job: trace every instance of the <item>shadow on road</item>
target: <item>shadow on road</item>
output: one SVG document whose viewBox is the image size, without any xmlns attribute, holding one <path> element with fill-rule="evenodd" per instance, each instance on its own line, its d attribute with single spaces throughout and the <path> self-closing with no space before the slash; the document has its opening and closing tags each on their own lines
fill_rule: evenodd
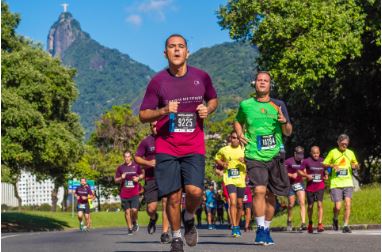
<svg viewBox="0 0 382 252">
<path fill-rule="evenodd" d="M 118 243 L 125 243 L 140 244 L 156 244 L 154 243 L 160 244 L 160 242 L 158 241 L 123 241 L 119 242 L 115 242 Z"/>
<path fill-rule="evenodd" d="M 38 216 L 25 213 L 16 212 L 14 213 L 1 213 L 1 230 L 3 233 L 16 232 L 28 232 L 45 231 L 62 230 L 66 227 L 69 227 L 68 223 L 64 221 L 60 221 L 52 218 L 42 216 Z"/>
</svg>

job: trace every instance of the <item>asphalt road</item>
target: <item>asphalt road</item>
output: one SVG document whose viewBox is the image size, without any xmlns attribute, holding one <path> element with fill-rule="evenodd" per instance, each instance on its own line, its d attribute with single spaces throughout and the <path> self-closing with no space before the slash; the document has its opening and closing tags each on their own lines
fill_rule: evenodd
<svg viewBox="0 0 382 252">
<path fill-rule="evenodd" d="M 279 232 L 273 232 L 272 236 L 276 244 L 268 247 L 253 245 L 255 235 L 253 231 L 249 233 L 243 233 L 242 238 L 233 238 L 229 236 L 229 230 L 225 229 L 211 230 L 203 229 L 199 229 L 199 242 L 197 246 L 192 248 L 185 246 L 185 251 L 216 251 L 220 252 L 243 251 L 264 251 L 323 252 L 344 251 L 348 252 L 357 251 L 365 251 L 369 252 L 376 251 L 381 251 L 381 230 L 354 230 L 352 234 L 344 234 L 340 232 L 328 231 L 318 234 Z M 1 238 L 1 247 L 2 251 L 23 252 L 69 252 L 73 251 L 90 252 L 106 251 L 110 252 L 135 251 L 169 251 L 171 245 L 167 244 L 160 244 L 160 228 L 154 235 L 148 235 L 145 228 L 141 227 L 139 231 L 132 236 L 127 236 L 127 229 L 94 229 L 89 232 L 82 232 L 75 230 L 69 231 L 53 232 L 6 234 L 2 234 Z"/>
</svg>

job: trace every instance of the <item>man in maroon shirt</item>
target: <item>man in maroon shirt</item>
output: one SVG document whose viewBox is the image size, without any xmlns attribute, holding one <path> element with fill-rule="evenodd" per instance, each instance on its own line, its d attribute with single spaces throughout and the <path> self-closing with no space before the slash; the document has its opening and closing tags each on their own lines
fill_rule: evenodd
<svg viewBox="0 0 382 252">
<path fill-rule="evenodd" d="M 288 207 L 287 230 L 292 232 L 292 210 L 295 204 L 296 200 L 296 194 L 297 196 L 300 207 L 300 214 L 302 223 L 300 230 L 306 230 L 307 228 L 305 222 L 305 211 L 306 213 L 305 204 L 305 190 L 304 186 L 303 177 L 299 175 L 298 170 L 301 170 L 301 163 L 304 158 L 304 148 L 300 146 L 297 146 L 294 152 L 294 156 L 287 159 L 284 164 L 287 170 L 290 183 L 290 189 L 288 197 Z"/>
<path fill-rule="evenodd" d="M 308 217 L 309 221 L 308 230 L 309 233 L 313 233 L 313 224 L 312 220 L 314 201 L 317 201 L 318 211 L 318 221 L 317 232 L 324 232 L 324 227 L 322 223 L 323 217 L 323 199 L 325 186 L 324 179 L 327 179 L 323 165 L 322 166 L 323 159 L 320 155 L 320 150 L 318 146 L 311 146 L 311 157 L 303 160 L 301 166 L 301 170 L 298 171 L 299 174 L 307 179 L 307 183 L 306 190 L 308 205 Z"/>
<path fill-rule="evenodd" d="M 80 224 L 80 230 L 83 231 L 88 231 L 90 228 L 90 212 L 89 199 L 93 199 L 95 197 L 94 196 L 90 188 L 87 184 L 85 178 L 81 178 L 80 182 L 81 184 L 80 186 L 76 188 L 75 193 L 75 195 L 77 199 L 77 205 L 78 217 Z M 83 222 L 83 215 L 85 215 L 85 218 L 86 224 L 84 227 Z"/>
<path fill-rule="evenodd" d="M 144 173 L 143 175 L 139 165 L 132 161 L 132 157 L 130 152 L 126 151 L 124 154 L 124 163 L 117 168 L 114 179 L 116 183 L 120 184 L 120 191 L 121 205 L 125 212 L 125 218 L 128 228 L 128 235 L 131 235 L 139 229 L 138 223 L 137 221 L 138 217 L 139 199 L 139 180 L 144 179 Z"/>
<path fill-rule="evenodd" d="M 146 211 L 150 217 L 150 221 L 147 228 L 149 234 L 153 234 L 156 230 L 156 222 L 158 218 L 157 210 L 158 200 L 159 200 L 158 193 L 158 187 L 155 180 L 154 168 L 155 166 L 155 137 L 157 133 L 156 130 L 156 122 L 150 123 L 151 134 L 142 140 L 139 145 L 134 158 L 137 163 L 142 166 L 145 177 L 144 196 L 147 207 Z M 169 228 L 169 224 L 166 212 L 166 206 L 167 198 L 163 196 L 162 201 L 162 218 L 163 232 L 161 236 L 161 243 L 169 243 L 171 239 L 168 233 Z"/>
<path fill-rule="evenodd" d="M 203 125 L 203 120 L 217 108 L 217 95 L 212 83 L 211 79 L 207 73 L 194 67 L 188 66 L 186 62 L 189 55 L 186 41 L 182 35 L 174 34 L 166 39 L 164 55 L 168 60 L 169 67 L 155 75 L 149 83 L 141 105 L 139 116 L 142 123 L 157 121 L 156 156 L 155 176 L 159 191 L 159 197 L 168 196 L 168 202 L 166 210 L 173 234 L 173 238 L 170 251 L 183 251 L 183 243 L 180 230 L 181 218 L 179 210 L 183 186 L 186 194 L 186 209 L 181 213 L 185 229 L 184 235 L 187 244 L 194 247 L 197 243 L 197 230 L 194 223 L 194 215 L 202 200 L 204 184 L 205 164 L 205 149 Z"/>
</svg>

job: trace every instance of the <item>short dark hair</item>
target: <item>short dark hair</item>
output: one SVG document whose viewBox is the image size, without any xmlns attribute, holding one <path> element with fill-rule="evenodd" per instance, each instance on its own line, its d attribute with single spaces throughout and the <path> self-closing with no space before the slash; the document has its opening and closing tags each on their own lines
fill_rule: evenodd
<svg viewBox="0 0 382 252">
<path fill-rule="evenodd" d="M 131 152 L 132 151 L 127 150 L 125 152 L 124 150 L 123 156 L 125 156 L 125 154 L 130 153 L 128 154 L 132 155 Z"/>
<path fill-rule="evenodd" d="M 184 38 L 185 37 L 179 34 L 172 34 L 166 39 L 165 44 L 165 48 L 167 48 L 168 40 L 173 37 L 178 37 L 182 38 L 185 42 L 186 48 L 187 46 L 187 40 Z"/>
</svg>

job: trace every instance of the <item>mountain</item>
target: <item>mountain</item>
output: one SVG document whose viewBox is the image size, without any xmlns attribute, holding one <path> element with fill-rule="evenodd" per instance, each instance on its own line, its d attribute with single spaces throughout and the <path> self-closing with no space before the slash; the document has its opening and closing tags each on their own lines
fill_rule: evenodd
<svg viewBox="0 0 382 252">
<path fill-rule="evenodd" d="M 108 110 L 114 105 L 119 105 L 124 103 L 128 103 L 137 108 L 148 82 L 155 72 L 147 66 L 132 59 L 127 55 L 122 53 L 117 50 L 108 48 L 101 45 L 96 41 L 91 38 L 89 34 L 81 30 L 80 23 L 73 18 L 72 14 L 68 12 L 60 13 L 59 19 L 52 25 L 48 35 L 48 50 L 52 56 L 59 57 L 65 65 L 75 68 L 77 71 L 75 81 L 79 90 L 79 96 L 73 107 L 73 111 L 80 115 L 82 124 L 85 129 L 87 138 L 95 128 L 95 122 L 104 112 Z"/>
<path fill-rule="evenodd" d="M 127 103 L 131 104 L 133 109 L 137 112 L 147 84 L 155 72 L 147 66 L 136 61 L 114 49 L 106 48 L 91 38 L 89 34 L 81 30 L 80 24 L 68 11 L 60 14 L 59 18 L 51 27 L 48 37 L 48 50 L 53 56 L 61 58 L 64 64 L 77 69 L 77 74 L 75 80 L 80 94 L 72 110 L 80 115 L 82 124 L 88 137 L 95 127 L 95 123 L 103 113 L 115 105 Z M 250 85 L 254 69 L 256 69 L 256 60 L 258 56 L 258 51 L 248 43 L 236 42 L 229 42 L 198 50 L 190 55 L 188 63 L 209 73 L 217 90 L 219 98 L 219 107 L 214 116 L 215 120 L 223 119 L 228 109 L 236 109 L 240 101 L 248 97 L 254 91 Z"/>
<path fill-rule="evenodd" d="M 250 96 L 254 91 L 250 84 L 252 80 L 254 71 L 256 69 L 257 65 L 256 61 L 259 55 L 258 50 L 248 43 L 238 42 L 228 42 L 208 48 L 201 49 L 190 55 L 188 62 L 191 65 L 204 70 L 210 75 L 214 85 L 217 90 L 219 101 L 219 105 L 214 119 L 223 119 L 226 111 L 230 109 L 237 109 L 240 101 Z"/>
</svg>

